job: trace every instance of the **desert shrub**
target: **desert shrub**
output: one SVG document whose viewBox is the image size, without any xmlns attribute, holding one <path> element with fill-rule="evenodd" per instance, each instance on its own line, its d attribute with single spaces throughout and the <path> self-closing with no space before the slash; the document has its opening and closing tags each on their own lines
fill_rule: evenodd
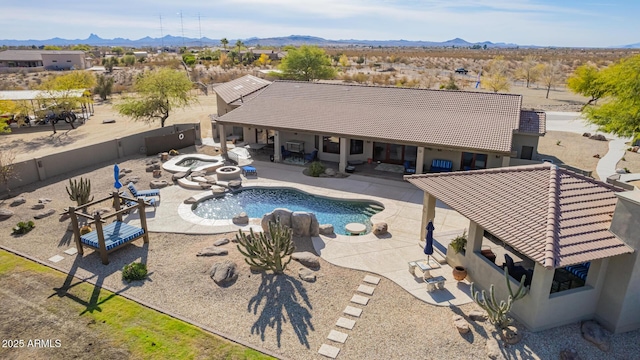
<svg viewBox="0 0 640 360">
<path fill-rule="evenodd" d="M 319 161 L 315 161 L 310 164 L 309 169 L 309 175 L 313 177 L 319 177 L 325 170 L 325 166 Z"/>
<path fill-rule="evenodd" d="M 135 262 L 124 266 L 122 273 L 122 278 L 128 282 L 138 280 L 142 280 L 146 277 L 148 272 L 146 264 Z"/>
<path fill-rule="evenodd" d="M 455 253 L 460 253 L 460 252 L 465 250 L 467 242 L 467 239 L 466 230 L 465 230 L 462 235 L 460 235 L 453 239 L 450 244 Z"/>
<path fill-rule="evenodd" d="M 34 222 L 33 221 L 30 221 L 26 222 L 19 222 L 12 230 L 12 234 L 17 235 L 25 234 L 31 231 L 35 226 Z"/>
</svg>

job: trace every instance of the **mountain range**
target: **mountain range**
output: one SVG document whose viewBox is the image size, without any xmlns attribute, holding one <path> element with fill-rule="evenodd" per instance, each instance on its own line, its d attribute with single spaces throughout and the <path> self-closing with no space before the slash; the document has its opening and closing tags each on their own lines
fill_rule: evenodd
<svg viewBox="0 0 640 360">
<path fill-rule="evenodd" d="M 521 45 L 510 43 L 494 43 L 490 41 L 471 43 L 459 38 L 449 40 L 441 42 L 429 41 L 391 40 L 358 40 L 354 39 L 340 40 L 333 40 L 304 35 L 292 35 L 286 37 L 254 38 L 242 39 L 244 46 L 272 46 L 279 47 L 289 45 L 297 46 L 302 45 L 334 46 L 401 47 L 472 47 L 503 48 L 533 48 L 541 46 L 529 45 Z M 63 39 L 58 37 L 45 40 L 0 40 L 0 45 L 15 47 L 22 46 L 43 46 L 48 45 L 65 46 L 81 44 L 86 44 L 92 46 L 121 46 L 139 48 L 143 47 L 182 46 L 220 46 L 220 40 L 207 38 L 186 38 L 169 35 L 159 38 L 146 37 L 135 40 L 122 38 L 104 39 L 95 34 L 91 34 L 87 39 Z M 617 48 L 640 48 L 640 43 L 612 47 Z M 229 39 L 229 43 L 232 47 L 237 40 Z"/>
</svg>

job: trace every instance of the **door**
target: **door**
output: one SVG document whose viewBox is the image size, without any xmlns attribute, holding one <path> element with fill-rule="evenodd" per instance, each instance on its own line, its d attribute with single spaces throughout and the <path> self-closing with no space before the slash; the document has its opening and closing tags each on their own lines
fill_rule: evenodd
<svg viewBox="0 0 640 360">
<path fill-rule="evenodd" d="M 521 159 L 525 159 L 530 160 L 532 159 L 533 151 L 533 147 L 529 146 L 522 146 Z"/>
</svg>

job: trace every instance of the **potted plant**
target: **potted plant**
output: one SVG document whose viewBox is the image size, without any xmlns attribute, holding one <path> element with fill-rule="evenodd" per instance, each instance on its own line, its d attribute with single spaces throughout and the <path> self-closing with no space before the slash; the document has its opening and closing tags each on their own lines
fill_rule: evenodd
<svg viewBox="0 0 640 360">
<path fill-rule="evenodd" d="M 466 230 L 465 230 L 462 235 L 460 235 L 455 238 L 451 241 L 450 245 L 456 254 L 461 252 L 465 250 L 467 242 L 467 239 Z"/>
</svg>

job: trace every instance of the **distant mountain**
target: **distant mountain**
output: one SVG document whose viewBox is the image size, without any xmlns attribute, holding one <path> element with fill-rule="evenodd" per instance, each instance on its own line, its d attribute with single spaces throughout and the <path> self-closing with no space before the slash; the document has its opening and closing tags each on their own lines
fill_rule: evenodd
<svg viewBox="0 0 640 360">
<path fill-rule="evenodd" d="M 621 48 L 636 49 L 640 48 L 640 43 L 636 43 L 634 44 L 625 45 L 621 46 L 617 46 L 617 48 Z"/>
</svg>

